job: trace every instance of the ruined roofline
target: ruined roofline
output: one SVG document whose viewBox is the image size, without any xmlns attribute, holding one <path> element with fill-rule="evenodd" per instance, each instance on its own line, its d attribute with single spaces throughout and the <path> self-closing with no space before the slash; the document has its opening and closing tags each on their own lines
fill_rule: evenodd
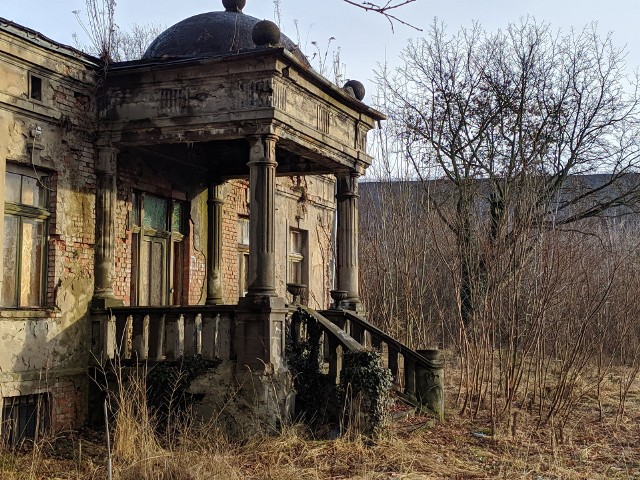
<svg viewBox="0 0 640 480">
<path fill-rule="evenodd" d="M 384 114 L 349 95 L 342 89 L 314 70 L 305 65 L 284 47 L 264 47 L 260 48 L 222 54 L 207 54 L 192 56 L 185 56 L 137 60 L 111 63 L 108 67 L 108 75 L 126 75 L 134 72 L 151 71 L 158 67 L 171 67 L 206 64 L 261 57 L 267 54 L 278 55 L 297 68 L 298 74 L 320 87 L 323 91 L 333 98 L 350 107 L 359 113 L 369 115 L 375 121 L 380 121 L 388 119 Z"/>
<path fill-rule="evenodd" d="M 4 31 L 37 46 L 67 57 L 82 61 L 89 66 L 95 68 L 100 67 L 104 64 L 100 59 L 85 53 L 75 48 L 55 41 L 49 38 L 37 31 L 23 26 L 0 16 L 0 30 Z"/>
</svg>

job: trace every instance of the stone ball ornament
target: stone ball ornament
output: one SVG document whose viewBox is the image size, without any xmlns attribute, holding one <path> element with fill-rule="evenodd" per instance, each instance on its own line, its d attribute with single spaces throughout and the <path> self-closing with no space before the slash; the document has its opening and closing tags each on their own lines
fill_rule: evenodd
<svg viewBox="0 0 640 480">
<path fill-rule="evenodd" d="M 281 33 L 280 29 L 274 22 L 267 20 L 262 20 L 255 25 L 252 31 L 252 38 L 255 44 L 259 46 L 276 45 L 280 44 Z"/>
<path fill-rule="evenodd" d="M 348 80 L 345 84 L 343 88 L 349 95 L 355 98 L 360 101 L 364 99 L 366 91 L 364 85 L 360 82 L 356 80 Z"/>
<path fill-rule="evenodd" d="M 226 11 L 230 12 L 234 12 L 241 13 L 246 4 L 246 0 L 223 0 L 223 7 L 224 5 Z"/>
</svg>

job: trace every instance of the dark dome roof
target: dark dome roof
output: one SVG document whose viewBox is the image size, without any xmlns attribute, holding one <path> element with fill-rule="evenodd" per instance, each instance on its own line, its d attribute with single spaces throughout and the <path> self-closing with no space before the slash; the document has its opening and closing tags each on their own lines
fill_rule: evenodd
<svg viewBox="0 0 640 480">
<path fill-rule="evenodd" d="M 260 20 L 245 14 L 228 11 L 212 12 L 196 15 L 179 22 L 166 30 L 155 39 L 148 48 L 142 58 L 147 59 L 169 56 L 196 56 L 200 55 L 233 53 L 242 50 L 250 50 L 258 48 L 252 40 L 252 29 Z M 281 40 L 282 46 L 291 52 L 304 64 L 309 66 L 307 59 L 295 44 L 283 34 Z"/>
</svg>

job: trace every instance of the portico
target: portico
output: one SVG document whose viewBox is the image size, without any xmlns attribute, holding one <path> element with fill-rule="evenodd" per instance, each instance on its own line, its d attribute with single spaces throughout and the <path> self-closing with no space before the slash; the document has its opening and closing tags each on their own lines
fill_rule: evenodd
<svg viewBox="0 0 640 480">
<path fill-rule="evenodd" d="M 159 56 L 153 44 L 150 48 L 154 55 L 140 61 L 111 65 L 105 80 L 103 108 L 100 113 L 105 172 L 99 186 L 97 238 L 102 240 L 97 249 L 94 305 L 119 302 L 113 288 L 113 216 L 118 171 L 134 155 L 150 168 L 162 164 L 170 171 L 172 185 L 186 191 L 188 199 L 201 191 L 206 191 L 206 306 L 223 304 L 222 254 L 223 250 L 222 213 L 225 183 L 234 179 L 249 179 L 249 239 L 248 292 L 236 305 L 234 348 L 238 363 L 254 369 L 280 367 L 283 346 L 286 301 L 276 290 L 276 178 L 282 176 L 297 177 L 331 175 L 337 183 L 337 256 L 334 288 L 349 292 L 345 305 L 354 310 L 361 310 L 358 288 L 357 234 L 358 208 L 357 179 L 372 162 L 366 151 L 366 133 L 384 116 L 352 96 L 353 90 L 338 88 L 308 67 L 307 61 L 285 36 L 283 40 L 262 45 L 240 45 L 233 51 L 209 51 L 200 44 L 198 54 L 193 53 L 193 45 L 173 45 L 172 54 Z M 218 33 L 235 16 L 243 22 L 251 18 L 231 7 L 207 20 L 219 24 Z M 170 38 L 196 38 L 197 22 L 171 28 L 187 29 L 190 34 Z M 178 48 L 184 48 L 185 55 L 176 54 Z"/>
</svg>

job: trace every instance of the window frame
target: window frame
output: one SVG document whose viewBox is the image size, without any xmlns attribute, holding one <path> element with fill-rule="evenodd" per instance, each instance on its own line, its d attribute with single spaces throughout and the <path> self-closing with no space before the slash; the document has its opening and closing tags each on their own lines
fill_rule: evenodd
<svg viewBox="0 0 640 480">
<path fill-rule="evenodd" d="M 237 219 L 237 234 L 238 276 L 238 298 L 244 298 L 248 292 L 249 282 L 249 249 L 250 251 L 249 233 L 250 225 L 248 216 L 239 215 Z M 246 226 L 246 242 L 245 240 L 245 236 L 240 234 L 245 230 Z"/>
<path fill-rule="evenodd" d="M 303 284 L 309 287 L 308 254 L 308 231 L 303 229 L 289 227 L 288 238 L 287 278 L 289 283 L 294 283 Z M 299 270 L 300 278 L 294 278 L 294 264 Z M 298 242 L 297 248 L 294 248 L 294 243 L 293 241 L 294 235 L 297 236 Z"/>
<path fill-rule="evenodd" d="M 39 169 L 7 163 L 5 175 L 5 193 L 3 219 L 4 225 L 3 233 L 5 240 L 7 236 L 6 221 L 7 216 L 17 219 L 16 237 L 16 262 L 14 282 L 14 297 L 10 302 L 2 297 L 4 293 L 0 292 L 0 309 L 25 309 L 46 307 L 47 295 L 47 273 L 49 265 L 49 250 L 48 246 L 49 230 L 49 220 L 52 214 L 49 203 L 50 197 L 51 173 Z M 22 263 L 24 247 L 23 226 L 25 219 L 36 222 L 42 225 L 42 241 L 40 246 L 39 285 L 39 297 L 36 305 L 23 304 L 22 291 L 23 278 Z M 7 178 L 6 174 L 21 175 L 20 197 L 22 197 L 23 177 L 34 179 L 41 185 L 39 190 L 42 197 L 41 202 L 42 206 L 37 206 L 13 202 L 6 199 L 6 184 Z M 2 282 L 7 282 L 10 278 L 6 275 Z"/>
<path fill-rule="evenodd" d="M 28 96 L 29 100 L 34 101 L 39 103 L 43 103 L 45 81 L 43 76 L 39 75 L 34 72 L 28 72 Z M 34 96 L 34 80 L 39 81 L 39 96 Z"/>
<path fill-rule="evenodd" d="M 52 416 L 52 401 L 50 393 L 44 392 L 27 395 L 23 395 L 11 396 L 2 398 L 2 407 L 0 411 L 0 438 L 3 444 L 12 447 L 18 446 L 26 440 L 30 440 L 37 441 L 40 436 L 45 434 L 50 431 Z M 33 409 L 31 413 L 22 411 L 30 407 Z M 34 434 L 29 434 L 31 430 Z"/>
<path fill-rule="evenodd" d="M 140 305 L 141 297 L 141 276 L 143 272 L 140 266 L 144 237 L 163 239 L 167 240 L 167 247 L 164 255 L 165 261 L 163 284 L 162 301 L 163 305 L 174 305 L 183 303 L 184 297 L 182 275 L 185 254 L 183 241 L 187 235 L 188 202 L 142 190 L 132 189 L 132 210 L 129 220 L 129 227 L 132 233 L 131 257 L 132 265 L 131 270 L 130 301 L 131 305 Z M 156 229 L 145 225 L 145 201 L 146 197 L 152 197 L 166 202 L 166 213 L 164 221 L 164 229 Z M 180 212 L 180 219 L 176 229 L 174 219 L 177 207 Z M 177 261 L 181 265 L 176 265 Z"/>
</svg>

